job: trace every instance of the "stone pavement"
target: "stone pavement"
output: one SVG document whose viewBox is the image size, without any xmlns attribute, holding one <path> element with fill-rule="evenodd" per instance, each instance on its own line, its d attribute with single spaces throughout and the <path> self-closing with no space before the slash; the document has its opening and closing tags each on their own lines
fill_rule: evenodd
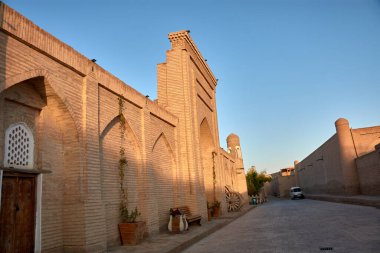
<svg viewBox="0 0 380 253">
<path fill-rule="evenodd" d="M 372 206 L 380 209 L 380 196 L 357 195 L 351 196 L 329 195 L 331 194 L 307 194 L 306 197 L 307 198 L 311 199 L 327 201 L 334 202 L 350 204 L 362 205 L 367 206 Z"/>
<path fill-rule="evenodd" d="M 245 253 L 286 252 L 297 253 L 320 252 L 365 253 L 380 252 L 380 210 L 373 207 L 329 202 L 306 199 L 296 200 L 271 198 L 268 203 L 262 205 L 200 241 L 183 251 L 183 253 L 227 253 L 234 252 Z"/>
<path fill-rule="evenodd" d="M 143 242 L 138 245 L 134 246 L 117 246 L 113 247 L 108 250 L 109 253 L 122 253 L 126 252 L 130 253 L 171 253 L 180 252 L 193 244 L 206 237 L 212 233 L 222 228 L 238 218 L 242 216 L 254 208 L 254 206 L 247 205 L 243 206 L 239 212 L 233 212 L 225 214 L 219 218 L 213 219 L 209 222 L 202 222 L 202 227 L 195 224 L 190 226 L 188 231 L 184 232 L 180 234 L 173 234 L 168 232 L 164 232 L 151 236 L 144 238 Z"/>
</svg>

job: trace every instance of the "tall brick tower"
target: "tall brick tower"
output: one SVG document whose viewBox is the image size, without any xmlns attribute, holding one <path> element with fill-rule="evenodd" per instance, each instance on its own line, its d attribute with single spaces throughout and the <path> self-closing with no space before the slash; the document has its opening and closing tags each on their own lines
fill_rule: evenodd
<svg viewBox="0 0 380 253">
<path fill-rule="evenodd" d="M 227 138 L 227 143 L 228 151 L 235 160 L 235 165 L 237 176 L 239 192 L 247 192 L 246 179 L 245 177 L 244 166 L 243 158 L 240 144 L 240 140 L 239 136 L 233 133 L 231 133 Z"/>
<path fill-rule="evenodd" d="M 239 136 L 233 133 L 231 133 L 227 138 L 227 143 L 228 151 L 236 160 L 235 159 L 237 169 L 244 169 L 244 167 L 242 153 L 241 149 Z"/>
<path fill-rule="evenodd" d="M 215 187 L 215 175 L 219 178 L 220 163 L 220 159 L 217 154 L 219 147 L 219 138 L 215 96 L 215 92 L 217 81 L 205 60 L 201 54 L 190 36 L 189 31 L 184 30 L 178 32 L 170 33 L 168 37 L 171 43 L 171 49 L 166 52 L 166 62 L 159 64 L 157 68 L 158 76 L 158 104 L 174 115 L 179 119 L 177 130 L 178 154 L 177 164 L 179 181 L 183 182 L 182 189 L 184 193 L 184 202 L 197 209 L 196 211 L 207 217 L 206 201 L 211 201 L 222 194 L 222 187 Z"/>
<path fill-rule="evenodd" d="M 356 153 L 352 135 L 348 120 L 343 118 L 339 118 L 335 123 L 336 131 L 338 139 L 339 154 L 340 162 L 340 166 L 343 179 L 344 188 L 344 192 L 351 195 L 359 193 L 359 185 L 357 171 L 355 162 L 355 158 L 358 158 Z"/>
</svg>

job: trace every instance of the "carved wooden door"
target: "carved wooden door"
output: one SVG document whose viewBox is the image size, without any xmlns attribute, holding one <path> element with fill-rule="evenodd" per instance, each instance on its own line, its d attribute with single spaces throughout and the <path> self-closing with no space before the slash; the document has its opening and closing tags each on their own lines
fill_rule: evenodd
<svg viewBox="0 0 380 253">
<path fill-rule="evenodd" d="M 1 207 L 0 222 L 0 252 L 5 253 L 25 253 L 34 252 L 35 211 L 35 175 L 11 174 L 4 174 L 2 182 Z"/>
</svg>

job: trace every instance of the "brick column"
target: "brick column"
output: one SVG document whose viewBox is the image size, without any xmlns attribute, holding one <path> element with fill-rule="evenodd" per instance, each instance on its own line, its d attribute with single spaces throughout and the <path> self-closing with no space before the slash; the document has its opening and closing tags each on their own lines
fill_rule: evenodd
<svg viewBox="0 0 380 253">
<path fill-rule="evenodd" d="M 149 234 L 155 234 L 159 232 L 159 222 L 157 200 L 158 197 L 162 197 L 156 195 L 156 185 L 155 178 L 152 174 L 151 168 L 152 164 L 151 165 L 152 148 L 149 136 L 153 135 L 150 125 L 150 113 L 148 107 L 141 108 L 141 117 L 142 145 L 142 175 L 138 177 L 143 181 L 139 185 L 139 203 L 141 207 L 143 205 L 142 220 L 146 221 L 147 226 Z"/>
<path fill-rule="evenodd" d="M 83 148 L 84 166 L 86 193 L 84 206 L 85 210 L 84 216 L 85 222 L 85 252 L 105 252 L 106 248 L 106 236 L 105 213 L 101 197 L 101 180 L 99 144 L 99 127 L 98 120 L 99 114 L 98 91 L 98 83 L 94 76 L 90 74 L 84 78 L 83 83 L 82 97 L 83 109 L 82 113 L 83 119 L 82 121 L 83 125 Z"/>
</svg>

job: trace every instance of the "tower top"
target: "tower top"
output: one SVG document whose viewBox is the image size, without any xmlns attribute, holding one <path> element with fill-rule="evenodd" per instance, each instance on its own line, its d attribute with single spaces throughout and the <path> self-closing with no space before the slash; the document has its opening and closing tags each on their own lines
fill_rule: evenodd
<svg viewBox="0 0 380 253">
<path fill-rule="evenodd" d="M 227 141 L 228 145 L 239 145 L 240 147 L 240 141 L 239 136 L 233 133 L 231 133 L 231 134 L 227 136 Z"/>
<path fill-rule="evenodd" d="M 168 34 L 168 37 L 171 43 L 173 48 L 180 46 L 182 46 L 181 42 L 184 40 L 185 40 L 189 43 L 193 43 L 194 44 L 190 36 L 190 30 L 180 30 L 182 31 L 173 32 Z"/>
<path fill-rule="evenodd" d="M 210 77 L 214 86 L 218 85 L 217 84 L 217 80 L 213 74 L 207 63 L 205 59 L 200 52 L 190 35 L 190 30 L 180 30 L 182 31 L 173 32 L 168 34 L 168 38 L 170 41 L 172 45 L 172 49 L 183 49 L 188 50 L 191 54 L 192 52 L 192 60 L 196 62 L 198 61 L 205 69 L 207 73 Z"/>
<path fill-rule="evenodd" d="M 335 121 L 335 126 L 345 125 L 349 125 L 349 121 L 347 119 L 343 118 L 340 118 Z"/>
</svg>

